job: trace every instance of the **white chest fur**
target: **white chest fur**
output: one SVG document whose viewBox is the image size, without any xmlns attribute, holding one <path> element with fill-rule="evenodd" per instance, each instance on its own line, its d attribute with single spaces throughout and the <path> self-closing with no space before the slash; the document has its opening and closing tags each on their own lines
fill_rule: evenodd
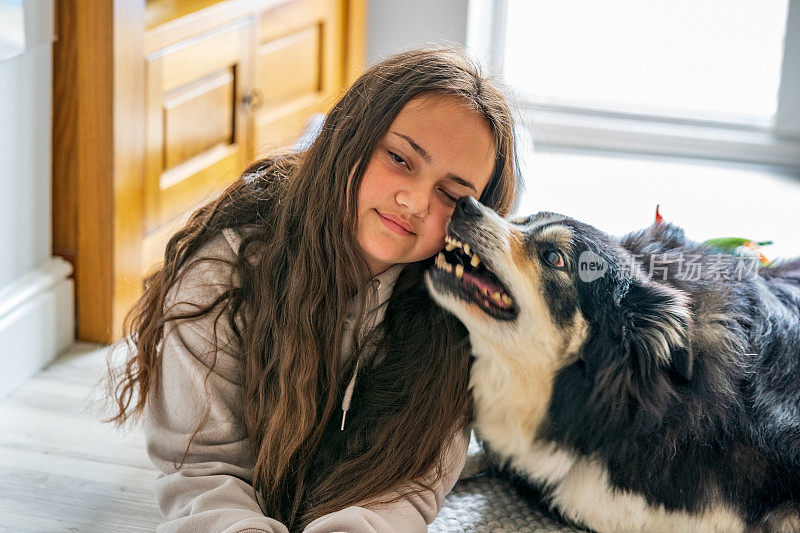
<svg viewBox="0 0 800 533">
<path fill-rule="evenodd" d="M 534 439 L 546 412 L 552 390 L 554 373 L 545 368 L 525 368 L 513 364 L 505 357 L 496 354 L 492 357 L 478 356 L 473 364 L 470 384 L 475 400 L 475 430 L 495 451 L 510 462 L 511 466 L 520 473 L 527 473 L 530 478 L 549 487 L 553 504 L 566 516 L 598 531 L 682 531 L 735 532 L 744 530 L 744 525 L 737 515 L 721 505 L 712 505 L 705 512 L 698 514 L 671 511 L 649 505 L 643 496 L 613 488 L 610 484 L 607 468 L 596 459 L 578 456 L 552 443 Z"/>
</svg>

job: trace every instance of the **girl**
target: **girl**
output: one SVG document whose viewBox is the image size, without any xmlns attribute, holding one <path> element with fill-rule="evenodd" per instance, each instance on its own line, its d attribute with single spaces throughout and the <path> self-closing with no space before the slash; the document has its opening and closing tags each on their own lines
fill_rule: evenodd
<svg viewBox="0 0 800 533">
<path fill-rule="evenodd" d="M 460 197 L 472 196 L 505 217 L 514 207 L 518 187 L 511 113 L 503 97 L 458 50 L 417 50 L 396 55 L 366 71 L 331 110 L 318 136 L 306 152 L 258 161 L 217 199 L 199 209 L 167 245 L 164 266 L 146 279 L 144 294 L 125 322 L 132 354 L 122 367 L 108 374 L 117 425 L 143 414 L 148 455 L 161 472 L 154 489 L 166 521 L 158 531 L 362 532 L 427 530 L 464 465 L 472 407 L 468 386 L 470 354 L 466 328 L 430 300 L 421 277 L 444 244 L 446 225 Z"/>
</svg>

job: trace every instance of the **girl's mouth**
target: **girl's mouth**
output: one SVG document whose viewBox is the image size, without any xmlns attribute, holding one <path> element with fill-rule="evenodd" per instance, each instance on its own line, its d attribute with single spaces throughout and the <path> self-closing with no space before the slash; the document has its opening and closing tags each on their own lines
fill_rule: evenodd
<svg viewBox="0 0 800 533">
<path fill-rule="evenodd" d="M 381 221 L 387 228 L 396 233 L 400 235 L 406 236 L 415 235 L 401 226 L 385 217 L 376 209 L 376 213 L 377 213 Z"/>
</svg>

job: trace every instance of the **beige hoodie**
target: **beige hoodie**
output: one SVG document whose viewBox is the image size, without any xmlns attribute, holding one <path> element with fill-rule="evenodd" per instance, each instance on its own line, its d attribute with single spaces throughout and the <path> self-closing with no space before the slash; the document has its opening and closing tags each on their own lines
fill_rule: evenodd
<svg viewBox="0 0 800 533">
<path fill-rule="evenodd" d="M 196 319 L 169 322 L 165 328 L 159 385 L 148 398 L 144 418 L 147 452 L 154 465 L 162 472 L 154 482 L 154 491 L 159 507 L 166 521 L 157 528 L 158 533 L 187 532 L 289 532 L 283 523 L 264 515 L 253 496 L 252 486 L 253 463 L 240 413 L 238 367 L 240 360 L 226 314 L 215 325 L 220 348 L 214 353 L 214 320 L 218 309 Z M 433 491 L 408 496 L 390 505 L 363 502 L 319 518 L 304 530 L 309 533 L 349 532 L 354 533 L 394 532 L 424 532 L 440 511 L 444 496 L 451 490 L 464 466 L 470 431 L 466 429 L 448 446 L 446 454 L 447 473 Z M 181 282 L 170 289 L 165 307 L 168 313 L 185 313 L 208 305 L 228 286 L 231 266 L 223 261 L 200 261 L 196 258 L 235 259 L 241 238 L 238 231 L 226 229 L 203 246 L 185 267 L 187 271 Z M 385 304 L 403 265 L 396 265 L 373 279 L 369 286 L 367 319 L 361 337 L 384 318 Z M 196 435 L 181 468 L 177 469 L 189 439 L 204 415 L 204 408 L 209 410 L 209 420 Z M 349 341 L 345 340 L 343 357 L 349 357 Z M 206 373 L 215 358 L 215 366 L 206 380 Z M 348 332 L 353 330 L 349 320 L 344 326 Z M 355 297 L 350 306 L 354 311 Z"/>
</svg>

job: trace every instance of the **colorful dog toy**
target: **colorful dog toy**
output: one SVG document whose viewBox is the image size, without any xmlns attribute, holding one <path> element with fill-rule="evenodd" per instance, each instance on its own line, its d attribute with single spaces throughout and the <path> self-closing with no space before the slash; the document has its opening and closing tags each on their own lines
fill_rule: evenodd
<svg viewBox="0 0 800 533">
<path fill-rule="evenodd" d="M 731 237 L 723 237 L 709 239 L 703 242 L 703 245 L 723 253 L 729 253 L 742 256 L 752 256 L 757 257 L 762 266 L 767 266 L 771 263 L 761 251 L 761 247 L 772 244 L 772 241 L 755 241 L 747 238 Z M 659 212 L 659 204 L 657 204 L 655 218 L 655 224 L 663 223 L 663 218 Z"/>
</svg>

